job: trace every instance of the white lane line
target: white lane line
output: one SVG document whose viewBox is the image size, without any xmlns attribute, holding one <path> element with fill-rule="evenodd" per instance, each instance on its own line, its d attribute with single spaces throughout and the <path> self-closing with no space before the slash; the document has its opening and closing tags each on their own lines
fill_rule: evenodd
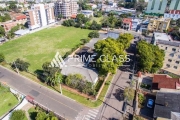
<svg viewBox="0 0 180 120">
<path fill-rule="evenodd" d="M 89 118 L 95 119 L 95 117 L 88 115 L 86 116 Z"/>
<path fill-rule="evenodd" d="M 89 113 L 87 114 L 95 117 L 96 117 L 96 115 L 91 113 Z"/>
<path fill-rule="evenodd" d="M 99 110 L 95 109 L 93 111 L 99 112 Z"/>
<path fill-rule="evenodd" d="M 89 110 L 89 112 L 95 114 L 99 114 L 95 111 Z"/>
</svg>

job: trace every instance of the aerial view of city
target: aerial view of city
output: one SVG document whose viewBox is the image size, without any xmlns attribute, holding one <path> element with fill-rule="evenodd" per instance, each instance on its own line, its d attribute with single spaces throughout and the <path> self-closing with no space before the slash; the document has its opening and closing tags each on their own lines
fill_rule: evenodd
<svg viewBox="0 0 180 120">
<path fill-rule="evenodd" d="M 180 120 L 180 0 L 1 0 L 0 3 L 0 120 Z"/>
</svg>

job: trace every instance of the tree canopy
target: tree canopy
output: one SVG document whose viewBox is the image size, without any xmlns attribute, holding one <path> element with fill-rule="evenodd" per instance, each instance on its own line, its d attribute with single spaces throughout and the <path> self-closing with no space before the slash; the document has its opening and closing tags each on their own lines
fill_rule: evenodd
<svg viewBox="0 0 180 120">
<path fill-rule="evenodd" d="M 99 36 L 99 35 L 98 31 L 93 31 L 89 33 L 88 36 L 88 37 L 93 38 L 98 38 Z"/>
<path fill-rule="evenodd" d="M 119 68 L 117 67 L 123 64 L 123 63 L 126 59 L 126 53 L 125 53 L 123 44 L 114 39 L 110 38 L 105 39 L 107 40 L 102 40 L 98 41 L 95 45 L 95 51 L 97 52 L 98 56 L 97 65 L 98 63 L 98 68 L 100 72 L 100 73 L 105 74 L 109 72 L 111 73 L 115 73 L 117 68 Z"/>
<path fill-rule="evenodd" d="M 11 67 L 15 69 L 16 68 L 17 68 L 21 71 L 28 71 L 28 67 L 31 65 L 29 63 L 22 60 L 18 58 L 19 59 L 15 59 L 17 60 L 13 63 L 12 63 Z"/>
<path fill-rule="evenodd" d="M 133 38 L 133 35 L 128 33 L 123 33 L 125 34 L 121 34 L 117 40 L 121 43 L 123 44 L 124 48 L 124 50 L 130 47 L 130 44 Z"/>
<path fill-rule="evenodd" d="M 3 53 L 0 53 L 0 63 L 4 61 L 5 61 L 5 57 Z"/>
<path fill-rule="evenodd" d="M 134 98 L 135 90 L 134 89 L 130 87 L 126 87 L 124 90 L 124 96 L 128 101 L 132 101 Z"/>
<path fill-rule="evenodd" d="M 13 110 L 11 117 L 10 115 L 10 120 L 28 120 L 26 116 L 25 111 L 21 110 L 15 110 L 14 112 Z"/>
<path fill-rule="evenodd" d="M 163 66 L 163 62 L 165 54 L 163 50 L 159 49 L 159 47 L 148 43 L 144 41 L 140 41 L 140 43 L 139 41 L 137 47 L 139 58 L 138 56 L 139 62 L 139 66 L 142 71 L 155 73 L 158 70 Z"/>
</svg>

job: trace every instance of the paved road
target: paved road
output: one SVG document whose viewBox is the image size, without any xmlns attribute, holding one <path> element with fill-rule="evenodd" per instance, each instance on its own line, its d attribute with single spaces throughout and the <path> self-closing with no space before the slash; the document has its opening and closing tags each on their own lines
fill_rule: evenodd
<svg viewBox="0 0 180 120">
<path fill-rule="evenodd" d="M 32 81 L 27 79 L 27 78 L 20 76 L 18 74 L 8 70 L 0 66 L 0 82 L 4 82 L 16 90 L 20 91 L 21 93 L 25 95 L 29 95 L 33 97 L 35 101 L 42 104 L 42 105 L 47 107 L 47 108 L 52 110 L 62 116 L 69 120 L 74 120 L 77 115 L 83 110 L 85 110 L 89 109 L 76 102 L 70 99 L 63 96 L 58 93 L 47 88 Z"/>
</svg>

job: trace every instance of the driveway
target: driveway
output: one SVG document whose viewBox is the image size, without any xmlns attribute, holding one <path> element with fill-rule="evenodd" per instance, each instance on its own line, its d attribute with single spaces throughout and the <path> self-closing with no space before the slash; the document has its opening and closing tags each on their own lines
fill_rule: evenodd
<svg viewBox="0 0 180 120">
<path fill-rule="evenodd" d="M 47 88 L 28 79 L 22 76 L 18 75 L 18 74 L 0 66 L 0 82 L 4 82 L 5 83 L 12 88 L 20 92 L 25 95 L 29 95 L 33 97 L 35 101 L 36 101 L 56 113 L 63 117 L 64 117 L 69 120 L 74 120 L 78 113 L 84 110 L 89 109 L 82 105 L 62 95 L 61 94 Z"/>
</svg>

